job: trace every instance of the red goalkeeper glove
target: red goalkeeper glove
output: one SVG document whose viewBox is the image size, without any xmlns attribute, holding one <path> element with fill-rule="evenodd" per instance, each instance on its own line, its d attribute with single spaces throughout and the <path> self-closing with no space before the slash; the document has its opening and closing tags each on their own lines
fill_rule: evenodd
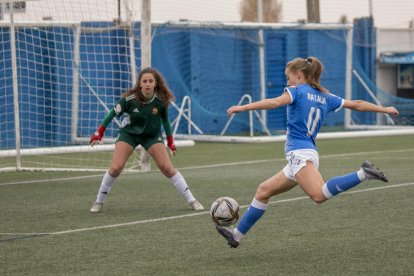
<svg viewBox="0 0 414 276">
<path fill-rule="evenodd" d="M 172 135 L 168 136 L 167 137 L 167 145 L 169 149 L 170 149 L 174 156 L 176 155 L 176 147 L 174 143 L 174 140 Z"/>
<path fill-rule="evenodd" d="M 91 138 L 90 139 L 90 145 L 93 147 L 97 141 L 98 142 L 101 144 L 102 144 L 102 142 L 104 134 L 106 128 L 104 126 L 100 125 L 96 132 L 92 134 Z"/>
</svg>

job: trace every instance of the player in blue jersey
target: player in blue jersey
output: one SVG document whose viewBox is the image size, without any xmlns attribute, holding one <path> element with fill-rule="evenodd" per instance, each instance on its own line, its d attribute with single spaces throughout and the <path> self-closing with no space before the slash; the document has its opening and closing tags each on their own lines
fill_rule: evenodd
<svg viewBox="0 0 414 276">
<path fill-rule="evenodd" d="M 97 142 L 102 143 L 105 130 L 114 117 L 123 115 L 124 117 L 116 142 L 111 165 L 109 169 L 105 174 L 98 192 L 97 199 L 89 211 L 95 213 L 100 212 L 107 197 L 107 194 L 111 191 L 116 179 L 121 173 L 129 157 L 138 145 L 142 146 L 154 160 L 159 169 L 169 180 L 179 193 L 183 196 L 193 209 L 197 211 L 204 209 L 200 202 L 194 198 L 184 178 L 178 170 L 172 165 L 165 146 L 161 131 L 161 124 L 163 125 L 167 138 L 167 143 L 168 147 L 175 156 L 176 148 L 172 134 L 171 126 L 168 117 L 168 106 L 174 98 L 174 97 L 162 76 L 158 71 L 152 68 L 146 68 L 141 71 L 136 84 L 133 88 L 126 92 L 113 109 L 109 111 L 98 129 L 90 138 L 90 143 L 92 146 Z"/>
<path fill-rule="evenodd" d="M 287 191 L 298 185 L 315 203 L 321 203 L 338 194 L 354 187 L 363 181 L 371 179 L 377 179 L 387 182 L 386 176 L 369 161 L 365 161 L 358 171 L 324 181 L 318 169 L 319 165 L 319 158 L 315 144 L 315 138 L 326 116 L 330 112 L 346 108 L 357 111 L 362 111 L 384 113 L 396 116 L 399 112 L 395 107 L 384 107 L 360 100 L 346 100 L 332 94 L 320 84 L 320 77 L 324 67 L 316 57 L 310 57 L 306 59 L 297 58 L 287 63 L 285 72 L 288 85 L 281 96 L 275 98 L 263 100 L 240 106 L 232 106 L 227 111 L 228 115 L 249 110 L 272 109 L 287 105 L 287 129 L 285 149 L 287 164 L 281 171 L 259 185 L 254 198 L 236 228 L 216 226 L 217 230 L 227 241 L 230 246 L 234 248 L 238 246 L 240 241 L 257 221 L 261 218 L 267 208 L 270 197 Z"/>
</svg>

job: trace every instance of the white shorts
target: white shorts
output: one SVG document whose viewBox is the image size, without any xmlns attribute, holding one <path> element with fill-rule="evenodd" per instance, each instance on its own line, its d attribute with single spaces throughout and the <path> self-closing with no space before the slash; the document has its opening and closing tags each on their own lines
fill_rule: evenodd
<svg viewBox="0 0 414 276">
<path fill-rule="evenodd" d="M 318 170 L 319 166 L 319 156 L 316 150 L 307 149 L 305 150 L 296 150 L 286 153 L 286 158 L 288 162 L 288 163 L 283 169 L 285 176 L 292 180 L 296 181 L 295 176 L 299 171 L 301 169 L 306 166 L 306 161 L 310 161 L 315 165 Z"/>
</svg>

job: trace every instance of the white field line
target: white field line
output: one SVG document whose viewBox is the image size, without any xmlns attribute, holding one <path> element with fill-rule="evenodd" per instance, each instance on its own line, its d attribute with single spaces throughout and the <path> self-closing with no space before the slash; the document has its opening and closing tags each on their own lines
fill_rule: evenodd
<svg viewBox="0 0 414 276">
<path fill-rule="evenodd" d="M 229 166 L 234 166 L 254 164 L 260 163 L 273 162 L 282 162 L 287 160 L 284 158 L 277 159 L 257 160 L 247 161 L 228 163 L 217 164 L 188 167 L 178 168 L 179 171 L 187 170 L 204 169 L 220 167 Z M 5 183 L 0 183 L 0 186 L 12 185 L 29 184 L 34 184 L 39 183 L 69 181 L 80 179 L 92 178 L 97 177 L 101 178 L 103 174 L 95 174 L 97 175 L 92 175 L 71 177 L 48 179 L 31 180 Z M 402 149 L 400 150 L 377 151 L 373 151 L 350 153 L 341 154 L 323 155 L 319 158 L 322 159 L 344 157 L 359 155 L 376 154 L 383 154 L 384 156 L 388 156 L 387 153 L 393 153 L 414 151 L 414 149 Z M 129 174 L 127 171 L 123 175 Z M 149 172 L 156 172 L 155 170 Z M 141 172 L 144 173 L 149 173 L 147 172 Z"/>
<path fill-rule="evenodd" d="M 59 235 L 90 231 L 104 229 L 121 227 L 142 224 L 173 220 L 178 219 L 197 216 L 209 214 L 209 211 L 202 212 L 198 212 L 189 214 L 174 216 L 143 220 L 136 221 L 124 223 L 107 225 L 85 228 L 65 230 L 64 231 L 50 232 L 28 233 L 0 233 L 0 234 L 5 236 L 9 235 L 16 236 L 31 236 L 54 235 Z M 346 192 L 343 194 L 352 194 L 386 189 L 402 187 L 414 185 L 414 181 L 409 183 L 404 183 L 392 185 L 370 188 Z M 270 201 L 269 204 L 273 205 L 274 204 L 286 203 L 310 198 L 306 196 L 299 197 L 293 198 L 274 201 Z M 249 205 L 243 205 L 239 208 L 247 208 Z"/>
</svg>

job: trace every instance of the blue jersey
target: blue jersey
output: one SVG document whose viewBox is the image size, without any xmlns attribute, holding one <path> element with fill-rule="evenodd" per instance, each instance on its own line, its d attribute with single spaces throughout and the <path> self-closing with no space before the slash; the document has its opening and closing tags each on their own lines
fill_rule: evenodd
<svg viewBox="0 0 414 276">
<path fill-rule="evenodd" d="M 285 88 L 285 92 L 289 93 L 291 97 L 291 102 L 287 107 L 287 131 L 285 149 L 286 152 L 301 149 L 312 149 L 316 150 L 315 140 L 320 128 L 322 125 L 327 114 L 332 111 L 337 111 L 342 108 L 344 101 L 343 99 L 332 94 L 319 91 L 308 84 L 303 84 L 296 86 L 292 86 Z"/>
</svg>

